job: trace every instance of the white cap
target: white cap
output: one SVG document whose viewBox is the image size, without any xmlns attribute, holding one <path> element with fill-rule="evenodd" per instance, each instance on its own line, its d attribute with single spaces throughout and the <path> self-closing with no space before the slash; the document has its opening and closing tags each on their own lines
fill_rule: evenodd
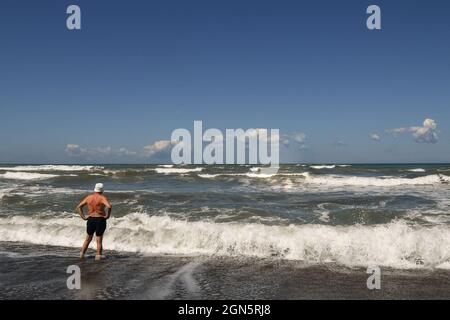
<svg viewBox="0 0 450 320">
<path fill-rule="evenodd" d="M 102 183 L 98 183 L 95 185 L 94 192 L 103 192 L 104 190 L 104 185 Z"/>
</svg>

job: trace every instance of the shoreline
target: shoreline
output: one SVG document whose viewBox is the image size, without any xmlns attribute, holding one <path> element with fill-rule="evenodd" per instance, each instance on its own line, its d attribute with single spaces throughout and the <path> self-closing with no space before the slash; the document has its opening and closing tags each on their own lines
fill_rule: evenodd
<svg viewBox="0 0 450 320">
<path fill-rule="evenodd" d="M 367 290 L 366 282 L 369 275 L 364 268 L 352 268 L 329 265 L 307 266 L 298 261 L 271 259 L 190 256 L 156 255 L 151 256 L 113 251 L 105 251 L 106 259 L 102 261 L 94 261 L 93 249 L 89 250 L 86 259 L 82 261 L 77 257 L 78 249 L 72 248 L 47 246 L 13 242 L 0 242 L 0 282 L 1 286 L 0 299 L 82 299 L 238 299 L 420 299 L 450 299 L 450 270 L 412 269 L 408 270 L 382 269 L 380 290 Z M 71 275 L 66 272 L 69 265 L 78 265 L 81 271 L 81 290 L 69 290 L 66 284 L 67 278 Z"/>
</svg>

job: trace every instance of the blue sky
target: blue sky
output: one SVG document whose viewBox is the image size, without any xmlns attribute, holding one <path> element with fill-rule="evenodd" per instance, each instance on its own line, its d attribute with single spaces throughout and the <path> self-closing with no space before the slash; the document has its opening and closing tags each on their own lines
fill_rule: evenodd
<svg viewBox="0 0 450 320">
<path fill-rule="evenodd" d="M 153 143 L 170 139 L 171 131 L 177 128 L 193 129 L 193 120 L 202 120 L 205 128 L 279 128 L 282 135 L 290 138 L 289 146 L 282 148 L 281 159 L 286 162 L 450 162 L 450 45 L 450 1 L 366 1 L 358 0 L 336 1 L 257 1 L 253 0 L 201 1 L 126 1 L 2 0 L 0 4 L 0 163 L 161 162 L 168 158 L 164 143 Z M 82 13 L 82 30 L 70 31 L 66 28 L 66 7 L 71 4 L 80 5 Z M 382 30 L 369 31 L 366 27 L 366 8 L 373 3 L 379 5 L 382 13 Z M 304 133 L 300 142 L 295 142 L 294 136 Z"/>
</svg>

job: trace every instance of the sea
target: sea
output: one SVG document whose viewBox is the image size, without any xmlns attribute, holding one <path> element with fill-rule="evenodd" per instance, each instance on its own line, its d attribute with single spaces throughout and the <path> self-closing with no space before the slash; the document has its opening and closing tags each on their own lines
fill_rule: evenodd
<svg viewBox="0 0 450 320">
<path fill-rule="evenodd" d="M 1 298 L 91 298 L 90 294 L 98 298 L 262 298 L 347 298 L 371 297 L 366 287 L 366 269 L 375 267 L 391 275 L 394 283 L 405 283 L 403 276 L 414 280 L 404 292 L 397 285 L 378 297 L 392 297 L 407 298 L 416 292 L 419 298 L 450 298 L 450 164 L 282 164 L 277 174 L 264 174 L 259 165 L 0 165 L 0 262 L 8 262 L 0 268 Z M 105 194 L 114 206 L 104 239 L 107 260 L 128 284 L 113 284 L 125 291 L 117 296 L 105 294 L 106 280 L 101 280 L 98 290 L 83 291 L 85 296 L 75 296 L 61 287 L 48 292 L 55 266 L 59 266 L 61 286 L 65 285 L 65 262 L 77 263 L 79 249 L 85 236 L 86 223 L 77 214 L 75 208 L 99 181 L 105 185 Z M 133 279 L 146 272 L 153 267 L 151 284 L 135 290 Z M 285 279 L 297 275 L 304 289 L 315 279 L 322 285 L 313 286 L 307 294 Z M 344 278 L 341 291 L 330 287 L 330 277 L 320 282 L 326 274 Z M 430 279 L 434 281 L 428 295 L 413 282 L 429 283 Z M 43 283 L 45 271 L 53 270 Z M 89 268 L 96 268 L 94 262 L 88 259 Z M 35 267 L 42 271 L 37 274 L 32 273 Z M 270 279 L 272 285 L 267 286 L 265 280 Z M 283 279 L 277 278 L 277 274 L 284 274 Z M 244 274 L 245 279 L 235 277 Z"/>
</svg>

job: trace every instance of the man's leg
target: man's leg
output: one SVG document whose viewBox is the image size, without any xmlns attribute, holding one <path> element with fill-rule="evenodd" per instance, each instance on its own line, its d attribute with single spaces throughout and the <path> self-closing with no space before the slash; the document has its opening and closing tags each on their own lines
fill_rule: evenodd
<svg viewBox="0 0 450 320">
<path fill-rule="evenodd" d="M 103 236 L 96 236 L 97 249 L 97 253 L 95 258 L 96 260 L 100 260 L 102 256 L 102 242 Z"/>
<path fill-rule="evenodd" d="M 91 235 L 87 235 L 82 247 L 82 249 L 80 253 L 80 258 L 84 258 L 84 256 L 88 248 L 93 236 Z"/>
</svg>

